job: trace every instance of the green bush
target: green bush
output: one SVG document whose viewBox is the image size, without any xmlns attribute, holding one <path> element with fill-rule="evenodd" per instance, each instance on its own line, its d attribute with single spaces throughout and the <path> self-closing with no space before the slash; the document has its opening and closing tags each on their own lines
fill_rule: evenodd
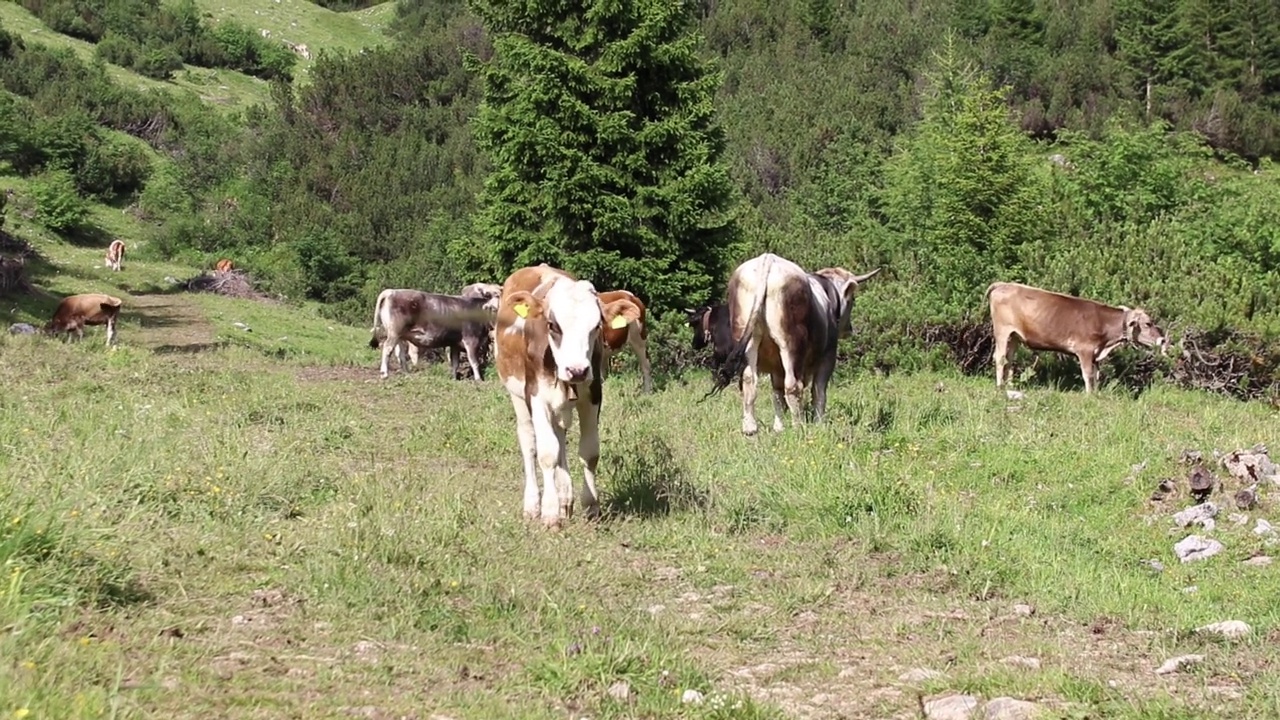
<svg viewBox="0 0 1280 720">
<path fill-rule="evenodd" d="M 137 42 L 128 37 L 108 31 L 95 47 L 95 56 L 106 62 L 112 63 L 121 67 L 130 68 L 134 67 L 141 54 L 141 50 Z"/>
<path fill-rule="evenodd" d="M 59 232 L 67 232 L 80 228 L 89 214 L 86 202 L 77 192 L 73 176 L 65 170 L 50 170 L 37 177 L 32 184 L 32 192 L 36 201 L 36 219 L 50 229 Z"/>
<path fill-rule="evenodd" d="M 108 136 L 91 144 L 76 172 L 76 183 L 81 193 L 105 199 L 136 193 L 142 189 L 151 173 L 151 161 L 146 152 L 136 140 L 119 139 Z"/>
<path fill-rule="evenodd" d="M 174 164 L 162 164 L 151 174 L 139 196 L 138 203 L 140 209 L 146 218 L 152 220 L 159 220 L 174 216 L 189 214 L 193 208 L 191 196 L 182 185 L 180 173 Z"/>
</svg>

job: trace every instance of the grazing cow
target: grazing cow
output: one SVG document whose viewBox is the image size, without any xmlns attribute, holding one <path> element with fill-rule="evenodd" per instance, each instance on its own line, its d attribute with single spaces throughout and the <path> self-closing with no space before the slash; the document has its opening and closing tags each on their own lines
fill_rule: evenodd
<svg viewBox="0 0 1280 720">
<path fill-rule="evenodd" d="M 993 356 L 996 368 L 997 387 L 1001 387 L 1012 370 L 1008 364 L 1020 341 L 1032 350 L 1073 354 L 1078 358 L 1087 393 L 1097 388 L 1098 364 L 1117 347 L 1127 342 L 1149 347 L 1160 347 L 1162 354 L 1167 353 L 1168 341 L 1163 332 L 1141 308 L 1115 307 L 1089 300 L 1013 282 L 995 282 L 988 286 L 985 294 L 989 301 L 995 345 Z"/>
<path fill-rule="evenodd" d="M 579 455 L 583 463 L 582 503 L 588 518 L 599 515 L 599 503 L 595 487 L 595 475 L 599 457 L 599 415 L 602 398 L 602 327 L 620 329 L 640 318 L 640 309 L 627 298 L 603 303 L 592 284 L 545 264 L 516 270 L 504 283 L 497 318 L 497 345 L 494 352 L 497 371 L 512 400 L 525 478 L 523 511 L 526 518 L 540 517 L 546 527 L 557 528 L 572 515 L 574 501 L 572 484 L 567 465 L 566 434 L 576 409 L 580 424 Z M 540 469 L 542 477 L 541 494 L 536 480 Z"/>
<path fill-rule="evenodd" d="M 105 265 L 115 271 L 120 271 L 122 268 L 122 263 L 125 252 L 125 243 L 118 239 L 111 241 L 108 248 L 105 259 Z"/>
<path fill-rule="evenodd" d="M 629 345 L 638 357 L 642 376 L 642 388 L 645 393 L 652 392 L 651 368 L 647 350 L 647 342 L 648 332 L 645 306 L 639 298 L 626 290 L 599 292 L 600 302 L 604 305 L 623 299 L 628 300 L 639 309 L 639 319 L 620 328 L 603 327 L 602 379 L 606 374 L 613 354 L 620 350 L 625 345 Z"/>
<path fill-rule="evenodd" d="M 802 423 L 802 394 L 805 387 L 812 386 L 815 422 L 824 420 L 827 386 L 835 367 L 838 339 L 850 333 L 850 315 L 858 285 L 878 273 L 879 269 L 857 276 L 842 268 L 826 268 L 810 274 L 791 261 L 768 253 L 742 263 L 732 274 L 728 286 L 729 313 L 734 345 L 724 365 L 718 370 L 711 394 L 723 389 L 740 373 L 743 398 L 743 433 L 750 436 L 758 432 L 754 410 L 759 370 L 771 375 L 775 415 L 773 430 L 782 431 L 784 408 L 790 410 L 794 425 Z"/>
<path fill-rule="evenodd" d="M 116 323 L 122 304 L 122 299 L 99 293 L 89 293 L 69 296 L 60 301 L 53 317 L 43 330 L 50 335 L 66 331 L 68 340 L 73 331 L 76 335 L 78 340 L 83 338 L 83 326 L 107 325 L 107 346 L 113 346 L 116 341 Z"/>
<path fill-rule="evenodd" d="M 232 260 L 224 258 L 217 261 L 215 265 L 215 272 L 221 273 L 230 272 L 234 267 Z"/>
<path fill-rule="evenodd" d="M 704 306 L 696 310 L 686 309 L 689 324 L 693 330 L 692 346 L 695 351 L 700 350 L 708 345 L 712 347 L 713 368 L 718 368 L 723 365 L 734 345 L 729 319 L 729 310 L 726 304 L 718 304 L 713 306 Z"/>
<path fill-rule="evenodd" d="M 386 334 L 382 342 L 381 377 L 388 377 L 388 358 L 393 350 L 399 350 L 402 343 L 407 341 L 421 349 L 448 348 L 451 369 L 454 377 L 458 376 L 460 354 L 465 351 L 475 381 L 483 380 L 481 359 L 488 337 L 488 331 L 484 320 L 492 317 L 491 311 L 485 309 L 483 301 L 405 289 L 383 291 L 376 302 L 373 335 L 369 347 L 378 347 L 378 325 L 380 321 Z M 452 317 L 471 318 L 448 322 L 439 322 L 434 319 Z M 399 355 L 401 371 L 406 371 L 404 355 Z"/>
</svg>

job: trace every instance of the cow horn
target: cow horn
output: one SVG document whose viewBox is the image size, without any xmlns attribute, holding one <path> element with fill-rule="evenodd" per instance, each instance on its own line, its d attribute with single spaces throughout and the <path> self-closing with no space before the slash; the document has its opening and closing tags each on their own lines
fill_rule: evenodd
<svg viewBox="0 0 1280 720">
<path fill-rule="evenodd" d="M 881 268 L 877 268 L 863 275 L 858 275 L 853 278 L 854 282 L 860 284 L 873 277 L 880 272 Z"/>
</svg>

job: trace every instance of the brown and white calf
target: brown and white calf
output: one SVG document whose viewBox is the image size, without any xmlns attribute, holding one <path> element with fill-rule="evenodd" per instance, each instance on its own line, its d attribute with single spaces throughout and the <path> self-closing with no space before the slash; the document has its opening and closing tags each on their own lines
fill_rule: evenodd
<svg viewBox="0 0 1280 720">
<path fill-rule="evenodd" d="M 1117 347 L 1127 342 L 1149 347 L 1160 347 L 1162 354 L 1167 353 L 1168 341 L 1163 332 L 1141 308 L 1115 307 L 1094 301 L 1012 282 L 996 282 L 988 286 L 985 294 L 989 301 L 995 346 L 993 357 L 995 363 L 997 388 L 1002 386 L 1013 370 L 1008 364 L 1020 341 L 1032 350 L 1074 354 L 1079 362 L 1087 393 L 1097 387 L 1099 364 Z"/>
<path fill-rule="evenodd" d="M 606 375 L 613 355 L 625 345 L 629 345 L 638 357 L 642 379 L 642 388 L 645 393 L 652 392 L 651 368 L 647 350 L 647 339 L 648 335 L 646 309 L 641 300 L 633 294 L 624 290 L 599 292 L 600 301 L 605 304 L 622 299 L 628 300 L 639 309 L 639 316 L 636 321 L 620 328 L 613 328 L 606 325 L 603 329 L 603 342 L 602 375 Z"/>
<path fill-rule="evenodd" d="M 735 345 L 716 375 L 711 394 L 723 389 L 741 374 L 743 411 L 742 432 L 754 436 L 758 428 L 754 412 L 758 375 L 761 370 L 771 376 L 775 414 L 773 429 L 780 432 L 784 429 L 783 412 L 788 409 L 796 426 L 802 422 L 802 392 L 812 386 L 814 420 L 821 423 L 825 413 L 827 387 L 836 364 L 838 339 L 850 333 L 850 315 L 858 285 L 878 273 L 879 269 L 858 276 L 842 268 L 826 268 L 810 274 L 796 264 L 776 255 L 767 253 L 742 263 L 731 275 L 727 290 L 731 326 Z"/>
<path fill-rule="evenodd" d="M 574 500 L 572 482 L 567 468 L 566 434 L 576 409 L 580 425 L 578 453 L 583 464 L 582 503 L 588 518 L 597 516 L 600 508 L 594 481 L 600 454 L 599 419 L 602 395 L 603 328 L 622 329 L 640 318 L 640 308 L 630 300 L 620 298 L 604 304 L 592 284 L 546 264 L 517 270 L 504 283 L 497 316 L 495 362 L 500 379 L 511 396 L 516 418 L 517 436 L 524 467 L 525 482 L 523 511 L 526 518 L 539 517 L 548 528 L 557 528 L 572 515 Z M 539 473 L 542 479 L 541 493 L 538 484 Z"/>
<path fill-rule="evenodd" d="M 232 260 L 224 258 L 217 261 L 215 265 L 215 272 L 221 273 L 230 272 L 234 267 Z"/>
<path fill-rule="evenodd" d="M 115 271 L 120 271 L 122 268 L 122 263 L 125 252 L 125 243 L 117 238 L 109 244 L 105 258 L 105 265 Z"/>
<path fill-rule="evenodd" d="M 113 346 L 116 341 L 116 322 L 122 306 L 122 300 L 109 295 L 97 293 L 70 295 L 61 301 L 49 323 L 44 328 L 45 332 L 51 334 L 66 332 L 69 338 L 71 333 L 75 333 L 78 340 L 83 338 L 83 328 L 87 326 L 106 325 L 107 331 L 107 346 Z"/>
</svg>

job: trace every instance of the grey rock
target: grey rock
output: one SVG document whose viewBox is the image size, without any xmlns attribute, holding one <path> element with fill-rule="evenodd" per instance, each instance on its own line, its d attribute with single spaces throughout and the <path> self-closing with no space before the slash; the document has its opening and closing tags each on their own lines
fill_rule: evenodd
<svg viewBox="0 0 1280 720">
<path fill-rule="evenodd" d="M 1157 674 L 1169 674 L 1177 672 L 1182 669 L 1198 663 L 1204 660 L 1204 656 L 1196 654 L 1171 657 L 1153 672 Z"/>
<path fill-rule="evenodd" d="M 14 323 L 9 328 L 9 334 L 35 334 L 37 331 L 35 327 L 27 323 Z"/>
<path fill-rule="evenodd" d="M 1274 532 L 1274 527 L 1266 520 L 1259 517 L 1253 530 L 1253 533 L 1260 536 L 1270 534 Z"/>
<path fill-rule="evenodd" d="M 688 704 L 700 705 L 704 699 L 703 693 L 693 689 L 689 689 L 684 691 L 681 698 L 681 703 Z"/>
<path fill-rule="evenodd" d="M 1015 615 L 1024 616 L 1030 616 L 1034 614 L 1035 610 L 1034 606 L 1027 604 L 1015 604 L 1013 607 L 1013 611 Z"/>
<path fill-rule="evenodd" d="M 1251 627 L 1245 622 L 1237 620 L 1228 620 L 1210 624 L 1195 629 L 1199 633 L 1215 634 L 1228 639 L 1237 639 L 1245 637 L 1249 635 L 1251 631 Z"/>
<path fill-rule="evenodd" d="M 1174 552 L 1179 557 L 1180 561 L 1184 563 L 1206 559 L 1222 552 L 1224 546 L 1219 541 L 1202 537 L 1198 535 L 1192 535 L 1185 538 L 1174 545 Z"/>
<path fill-rule="evenodd" d="M 984 720 L 1029 720 L 1035 717 L 1041 712 L 1041 708 L 1036 704 L 1028 701 L 1005 697 L 999 697 L 991 700 L 985 705 L 983 716 Z"/>
<path fill-rule="evenodd" d="M 1174 514 L 1173 518 L 1176 524 L 1180 527 L 1186 527 L 1193 524 L 1199 524 L 1204 525 L 1211 522 L 1214 517 L 1218 514 L 1219 510 L 1216 504 L 1212 502 L 1204 502 Z"/>
<path fill-rule="evenodd" d="M 629 700 L 632 694 L 631 687 L 627 681 L 617 681 L 610 686 L 607 691 L 610 697 L 621 702 L 625 702 Z"/>
<path fill-rule="evenodd" d="M 1007 390 L 1006 395 L 1007 399 L 1011 401 L 1018 401 L 1024 399 L 1025 396 L 1023 392 L 1018 391 L 1014 390 Z"/>
<path fill-rule="evenodd" d="M 1262 567 L 1271 565 L 1273 561 L 1273 557 L 1262 555 L 1246 559 L 1242 564 L 1250 566 L 1255 566 Z"/>
<path fill-rule="evenodd" d="M 975 717 L 979 706 L 978 698 L 968 695 L 952 695 L 929 701 L 924 703 L 924 712 L 926 720 L 970 720 Z"/>
</svg>

